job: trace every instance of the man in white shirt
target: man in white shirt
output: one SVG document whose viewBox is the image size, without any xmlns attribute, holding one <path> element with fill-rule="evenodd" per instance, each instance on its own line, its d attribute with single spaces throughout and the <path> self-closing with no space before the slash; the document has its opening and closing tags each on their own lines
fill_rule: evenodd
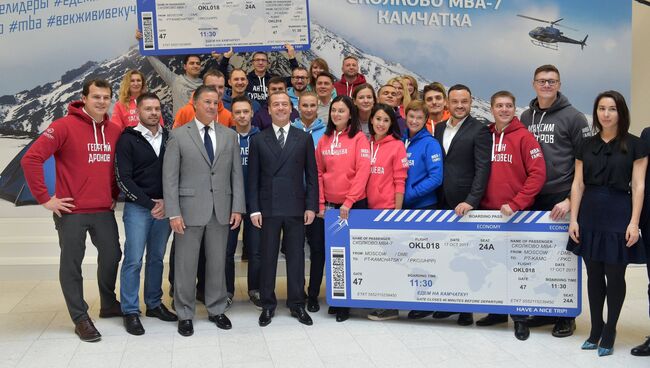
<svg viewBox="0 0 650 368">
<path fill-rule="evenodd" d="M 448 92 L 448 105 L 451 116 L 447 122 L 435 125 L 434 137 L 442 144 L 444 153 L 443 172 L 443 185 L 439 188 L 440 208 L 447 210 L 454 210 L 457 216 L 464 216 L 471 210 L 477 209 L 484 194 L 489 177 L 491 165 L 491 149 L 492 139 L 488 127 L 470 115 L 471 110 L 472 96 L 469 87 L 459 84 L 451 87 Z M 464 326 L 473 324 L 473 318 L 472 313 L 460 313 L 457 323 Z M 456 313 L 446 312 L 435 312 L 433 318 L 445 318 Z"/>
<path fill-rule="evenodd" d="M 176 321 L 177 317 L 162 304 L 162 288 L 163 260 L 167 243 L 171 230 L 165 215 L 162 187 L 162 166 L 168 132 L 160 126 L 161 106 L 159 98 L 154 93 L 144 93 L 137 98 L 137 109 L 140 121 L 137 126 L 125 129 L 116 145 L 116 180 L 126 199 L 123 215 L 125 232 L 124 257 L 121 270 L 120 291 L 121 306 L 124 320 L 124 325 L 128 333 L 141 336 L 145 331 L 139 319 L 139 302 L 140 274 L 145 248 L 147 253 L 145 272 L 144 295 L 146 309 L 146 316 L 159 318 L 164 321 Z"/>
</svg>

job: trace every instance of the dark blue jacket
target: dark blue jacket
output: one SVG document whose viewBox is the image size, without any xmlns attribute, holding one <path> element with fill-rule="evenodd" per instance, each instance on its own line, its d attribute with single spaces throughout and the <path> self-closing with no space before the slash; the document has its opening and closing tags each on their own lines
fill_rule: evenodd
<svg viewBox="0 0 650 368">
<path fill-rule="evenodd" d="M 442 184 L 443 178 L 443 155 L 441 147 L 437 140 L 429 133 L 427 129 L 423 128 L 412 138 L 408 140 L 408 129 L 403 137 L 403 141 L 408 142 L 407 151 L 407 156 L 409 167 L 405 186 L 404 201 L 403 208 L 408 209 L 416 209 L 428 207 L 437 203 L 436 189 Z"/>
<path fill-rule="evenodd" d="M 240 151 L 243 173 L 244 182 L 245 190 L 245 194 L 246 198 L 249 198 L 248 187 L 248 159 L 249 153 L 250 141 L 252 137 L 261 131 L 256 127 L 252 126 L 248 134 L 244 136 L 238 133 L 238 138 L 240 147 Z M 236 131 L 234 126 L 232 129 Z M 248 206 L 248 200 L 247 202 L 247 208 Z"/>
<path fill-rule="evenodd" d="M 268 106 L 265 102 L 260 109 L 254 116 L 252 121 L 252 125 L 259 128 L 260 130 L 264 130 L 272 125 L 272 119 L 268 110 Z M 290 116 L 290 121 L 294 121 L 295 119 L 299 118 L 299 114 L 297 110 L 292 106 L 292 110 Z"/>
<path fill-rule="evenodd" d="M 222 100 L 224 107 L 228 110 L 232 112 L 232 90 L 231 88 L 227 88 L 224 93 Z M 257 113 L 257 112 L 261 107 L 261 106 L 257 101 L 253 100 L 251 100 L 252 103 L 253 113 Z"/>
<path fill-rule="evenodd" d="M 123 132 L 118 141 L 115 151 L 115 170 L 117 183 L 120 189 L 125 195 L 127 201 L 135 203 L 150 210 L 154 208 L 155 204 L 152 199 L 163 199 L 162 178 L 162 168 L 168 133 L 167 129 L 163 129 L 163 137 L 159 155 L 157 157 L 153 148 L 142 134 L 132 127 L 128 127 Z"/>
</svg>

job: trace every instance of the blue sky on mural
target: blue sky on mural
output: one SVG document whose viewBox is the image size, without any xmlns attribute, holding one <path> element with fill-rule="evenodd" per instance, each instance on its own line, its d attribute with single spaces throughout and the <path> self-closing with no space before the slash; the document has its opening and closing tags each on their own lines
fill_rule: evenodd
<svg viewBox="0 0 650 368">
<path fill-rule="evenodd" d="M 531 86 L 532 72 L 536 66 L 546 63 L 556 64 L 562 72 L 563 90 L 580 109 L 589 111 L 595 94 L 604 89 L 617 89 L 629 97 L 631 68 L 631 1 L 593 0 L 501 0 L 499 9 L 453 9 L 454 12 L 470 14 L 472 28 L 438 27 L 415 25 L 377 24 L 377 13 L 382 7 L 370 5 L 353 4 L 346 0 L 310 0 L 311 18 L 367 52 L 404 65 L 411 70 L 431 80 L 438 80 L 448 85 L 459 83 L 467 83 L 478 97 L 487 98 L 498 89 L 511 89 L 518 98 L 518 105 L 523 105 L 534 96 Z M 0 37 L 2 49 L 9 45 L 21 45 L 20 57 L 8 57 L 0 59 L 0 72 L 3 77 L 0 86 L 0 95 L 11 93 L 57 79 L 64 73 L 90 60 L 100 61 L 122 54 L 134 43 L 135 15 L 126 20 L 93 23 L 80 28 L 69 27 L 46 29 Z M 579 30 L 562 29 L 566 36 L 579 40 L 588 34 L 587 47 L 581 51 L 579 45 L 561 45 L 558 52 L 535 46 L 530 42 L 529 31 L 544 24 L 517 17 L 517 13 L 548 20 L 565 19 L 560 23 Z M 390 6 L 382 9 L 436 12 L 446 12 L 445 8 Z M 97 6 L 123 6 L 126 2 L 120 0 L 97 0 Z M 338 74 L 339 66 L 333 64 L 332 69 Z M 365 4 L 365 0 L 350 0 Z M 499 0 L 484 0 L 494 4 Z M 454 0 L 442 0 L 446 4 Z"/>
<path fill-rule="evenodd" d="M 469 84 L 476 96 L 487 98 L 496 90 L 509 89 L 519 97 L 518 105 L 526 104 L 533 96 L 531 82 L 533 69 L 541 64 L 550 63 L 557 65 L 562 72 L 563 90 L 578 107 L 588 113 L 596 94 L 604 89 L 617 89 L 629 97 L 631 66 L 631 2 L 602 0 L 545 1 L 521 0 L 502 0 L 499 9 L 452 9 L 458 13 L 470 14 L 472 27 L 432 27 L 420 25 L 378 24 L 378 10 L 436 12 L 448 12 L 445 8 L 396 6 L 379 6 L 352 4 L 345 0 L 339 0 L 340 7 L 333 7 L 323 0 L 313 0 L 310 4 L 314 20 L 342 35 L 351 42 L 365 51 L 398 62 L 427 78 L 440 81 L 448 85 L 459 83 Z M 582 51 L 579 45 L 560 44 L 558 52 L 532 45 L 528 32 L 534 28 L 545 24 L 517 17 L 517 13 L 551 21 L 564 18 L 561 23 L 577 30 L 561 29 L 567 37 L 581 40 L 588 34 L 587 47 Z M 484 2 L 496 4 L 496 0 L 488 0 Z"/>
</svg>

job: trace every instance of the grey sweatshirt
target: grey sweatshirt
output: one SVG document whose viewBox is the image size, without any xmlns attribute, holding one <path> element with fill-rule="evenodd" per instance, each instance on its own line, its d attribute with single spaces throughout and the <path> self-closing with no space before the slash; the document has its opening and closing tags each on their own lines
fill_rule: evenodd
<svg viewBox="0 0 650 368">
<path fill-rule="evenodd" d="M 565 96 L 558 92 L 557 100 L 547 109 L 541 109 L 536 98 L 529 103 L 530 108 L 522 113 L 520 120 L 536 138 L 542 149 L 546 164 L 546 181 L 540 193 L 545 194 L 557 193 L 570 190 L 574 175 L 575 155 L 578 148 L 582 143 L 583 139 L 592 135 L 588 122 L 584 114 L 573 107 Z"/>
<path fill-rule="evenodd" d="M 177 74 L 172 71 L 162 62 L 157 57 L 147 56 L 147 58 L 153 68 L 170 88 L 171 90 L 173 106 L 173 116 L 175 117 L 178 111 L 181 108 L 188 103 L 193 93 L 203 82 L 201 78 L 191 78 L 185 74 L 181 75 Z"/>
</svg>

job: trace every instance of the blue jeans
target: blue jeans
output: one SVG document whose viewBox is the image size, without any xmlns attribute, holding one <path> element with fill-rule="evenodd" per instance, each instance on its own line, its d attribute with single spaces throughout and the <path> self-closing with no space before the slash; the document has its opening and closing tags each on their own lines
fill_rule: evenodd
<svg viewBox="0 0 650 368">
<path fill-rule="evenodd" d="M 238 236 L 241 228 L 243 227 L 243 243 L 247 250 L 248 254 L 248 268 L 247 273 L 248 291 L 259 291 L 260 285 L 261 259 L 260 251 L 261 229 L 254 227 L 248 214 L 243 214 L 242 224 L 234 230 L 230 230 L 227 247 L 226 260 L 226 281 L 227 291 L 230 296 L 234 295 L 235 273 L 234 257 L 238 242 Z"/>
<path fill-rule="evenodd" d="M 146 247 L 146 258 L 144 292 L 145 305 L 150 309 L 156 308 L 161 304 L 162 288 L 163 260 L 167 243 L 171 230 L 168 219 L 157 220 L 152 217 L 150 210 L 131 202 L 125 202 L 123 217 L 125 232 L 124 257 L 121 270 L 120 281 L 120 296 L 122 312 L 128 314 L 139 312 L 139 298 L 140 276 L 143 256 Z"/>
</svg>

